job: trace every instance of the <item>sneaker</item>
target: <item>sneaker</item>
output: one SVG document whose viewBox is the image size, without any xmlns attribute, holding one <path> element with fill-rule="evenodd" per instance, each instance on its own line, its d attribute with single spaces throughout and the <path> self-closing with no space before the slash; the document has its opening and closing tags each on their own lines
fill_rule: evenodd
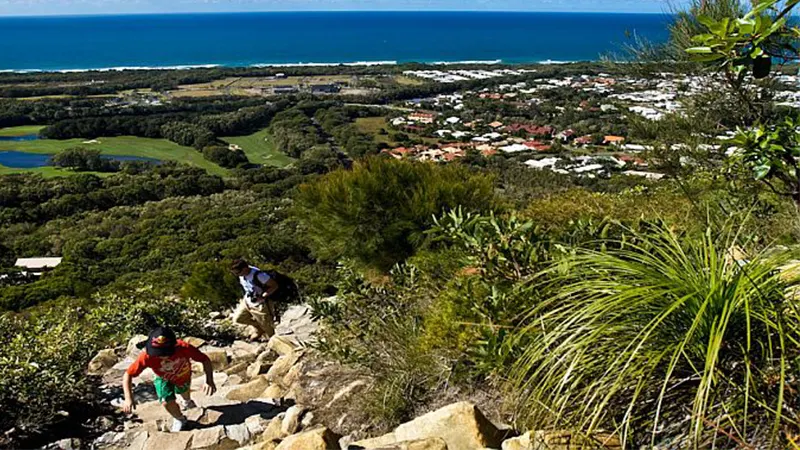
<svg viewBox="0 0 800 450">
<path fill-rule="evenodd" d="M 178 402 L 182 410 L 189 410 L 197 407 L 196 403 L 191 399 L 187 400 L 186 400 L 181 397 L 179 397 Z"/>
<path fill-rule="evenodd" d="M 182 431 L 186 426 L 188 421 L 185 418 L 181 420 L 177 419 L 174 419 L 173 422 L 170 432 L 176 433 Z"/>
</svg>

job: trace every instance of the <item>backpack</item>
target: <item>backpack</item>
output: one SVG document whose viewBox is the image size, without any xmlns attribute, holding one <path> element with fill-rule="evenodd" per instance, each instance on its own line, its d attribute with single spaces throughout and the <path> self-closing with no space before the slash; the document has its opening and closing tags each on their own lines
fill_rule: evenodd
<svg viewBox="0 0 800 450">
<path fill-rule="evenodd" d="M 263 271 L 259 270 L 253 277 L 253 283 L 263 291 L 265 290 L 265 286 L 260 281 L 258 277 L 260 273 L 265 273 L 278 283 L 278 290 L 269 297 L 272 300 L 279 303 L 289 303 L 300 299 L 298 286 L 292 278 L 275 270 L 271 270 Z"/>
</svg>

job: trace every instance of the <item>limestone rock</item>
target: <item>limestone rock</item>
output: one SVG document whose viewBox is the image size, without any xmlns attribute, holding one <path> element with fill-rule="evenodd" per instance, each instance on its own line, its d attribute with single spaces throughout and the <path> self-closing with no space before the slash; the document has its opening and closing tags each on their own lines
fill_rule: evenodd
<svg viewBox="0 0 800 450">
<path fill-rule="evenodd" d="M 283 378 L 291 369 L 297 361 L 299 357 L 298 355 L 293 353 L 294 354 L 279 357 L 268 371 L 266 377 L 273 382 L 280 382 Z"/>
<path fill-rule="evenodd" d="M 264 431 L 268 423 L 268 422 L 259 415 L 254 415 L 246 418 L 245 420 L 245 424 L 251 436 L 261 435 Z"/>
<path fill-rule="evenodd" d="M 494 448 L 500 447 L 504 434 L 486 418 L 475 405 L 467 402 L 459 402 L 429 413 L 397 427 L 394 432 L 379 438 L 356 442 L 355 444 L 367 448 L 377 448 L 398 442 L 419 440 L 429 438 L 438 437 L 442 438 L 450 449 L 479 449 L 487 447 Z"/>
<path fill-rule="evenodd" d="M 229 375 L 232 375 L 245 373 L 250 364 L 246 361 L 244 362 L 236 363 L 225 369 L 224 372 Z"/>
<path fill-rule="evenodd" d="M 386 446 L 374 449 L 376 450 L 449 450 L 447 445 L 443 439 L 437 437 L 411 441 L 405 441 Z"/>
<path fill-rule="evenodd" d="M 280 440 L 284 438 L 289 435 L 283 433 L 282 428 L 282 417 L 277 416 L 272 418 L 265 428 L 265 429 L 262 435 L 262 440 L 269 441 Z"/>
<path fill-rule="evenodd" d="M 246 370 L 246 375 L 250 378 L 254 378 L 262 373 L 267 371 L 270 366 L 267 364 L 260 362 L 256 360 L 256 361 L 249 365 Z"/>
<path fill-rule="evenodd" d="M 269 382 L 265 376 L 260 376 L 247 383 L 234 387 L 226 396 L 227 399 L 237 401 L 247 401 L 251 399 L 258 398 L 268 386 Z"/>
<path fill-rule="evenodd" d="M 210 359 L 213 367 L 215 371 L 222 371 L 228 367 L 229 362 L 227 353 L 223 350 L 216 349 L 214 350 L 207 350 L 202 353 L 206 354 Z"/>
<path fill-rule="evenodd" d="M 70 438 L 66 438 L 42 447 L 40 450 L 76 450 L 80 449 L 80 440 Z"/>
<path fill-rule="evenodd" d="M 113 349 L 105 349 L 98 352 L 89 363 L 87 373 L 90 375 L 100 376 L 113 367 L 117 361 L 117 357 Z"/>
<path fill-rule="evenodd" d="M 264 441 L 259 443 L 258 443 L 248 447 L 241 448 L 238 450 L 274 450 L 278 447 L 278 443 L 274 441 Z"/>
<path fill-rule="evenodd" d="M 272 384 L 259 396 L 263 398 L 276 399 L 283 398 L 285 393 L 284 389 L 280 386 L 276 384 Z"/>
<path fill-rule="evenodd" d="M 339 448 L 338 443 L 338 436 L 326 428 L 323 427 L 293 435 L 288 437 L 277 446 L 275 450 L 334 450 Z"/>
<path fill-rule="evenodd" d="M 304 362 L 298 362 L 292 366 L 289 370 L 283 377 L 280 382 L 281 386 L 290 387 L 299 382 L 301 378 L 304 368 Z"/>
<path fill-rule="evenodd" d="M 228 380 L 225 384 L 226 388 L 228 386 L 235 386 L 241 384 L 243 380 L 241 376 L 237 374 L 231 374 L 233 375 L 229 375 Z"/>
<path fill-rule="evenodd" d="M 299 430 L 301 418 L 303 413 L 304 413 L 304 409 L 298 405 L 294 405 L 287 410 L 284 418 L 282 424 L 281 431 L 286 435 L 291 435 L 295 433 Z"/>
<path fill-rule="evenodd" d="M 389 433 L 382 436 L 358 441 L 352 443 L 352 446 L 361 449 L 372 449 L 388 447 L 398 442 L 398 440 L 394 433 Z"/>
<path fill-rule="evenodd" d="M 192 433 L 184 432 L 180 433 L 156 433 L 148 438 L 143 450 L 163 450 L 167 449 L 174 450 L 186 450 L 189 446 L 193 436 Z"/>
<path fill-rule="evenodd" d="M 194 337 L 187 337 L 182 339 L 182 340 L 195 347 L 198 348 L 202 347 L 206 342 L 205 340 L 200 338 Z"/>
<path fill-rule="evenodd" d="M 295 347 L 289 340 L 284 337 L 275 335 L 271 337 L 268 343 L 268 348 L 276 353 L 281 356 L 286 356 L 291 354 L 295 352 Z"/>
<path fill-rule="evenodd" d="M 313 425 L 314 419 L 314 413 L 312 412 L 307 412 L 303 417 L 301 421 L 301 429 L 309 429 Z"/>
<path fill-rule="evenodd" d="M 194 450 L 228 450 L 238 447 L 238 442 L 228 438 L 225 429 L 225 427 L 220 425 L 214 427 L 195 430 L 190 433 L 193 435 L 190 448 Z"/>
<path fill-rule="evenodd" d="M 246 445 L 250 440 L 252 436 L 251 435 L 246 424 L 242 423 L 241 424 L 229 425 L 224 426 L 226 436 L 230 439 L 234 440 L 240 445 Z"/>
<path fill-rule="evenodd" d="M 533 450 L 533 445 L 531 441 L 531 432 L 526 433 L 517 437 L 505 440 L 502 444 L 502 450 Z"/>
<path fill-rule="evenodd" d="M 263 346 L 258 344 L 249 343 L 244 341 L 235 341 L 230 348 L 231 360 L 235 362 L 243 362 L 241 361 L 253 362 L 256 358 L 263 350 Z"/>
<path fill-rule="evenodd" d="M 126 355 L 134 359 L 138 357 L 143 348 L 139 348 L 137 345 L 146 341 L 149 336 L 143 335 L 134 335 L 128 342 L 126 349 Z"/>
</svg>

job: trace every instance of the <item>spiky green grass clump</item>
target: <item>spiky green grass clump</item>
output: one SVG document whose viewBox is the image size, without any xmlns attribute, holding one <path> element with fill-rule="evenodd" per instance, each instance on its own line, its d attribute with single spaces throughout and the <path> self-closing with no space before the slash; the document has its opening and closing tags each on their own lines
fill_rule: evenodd
<svg viewBox="0 0 800 450">
<path fill-rule="evenodd" d="M 789 366 L 798 352 L 798 316 L 792 290 L 798 282 L 779 270 L 789 259 L 787 254 L 756 254 L 745 261 L 734 254 L 738 238 L 733 232 L 694 238 L 679 236 L 666 228 L 645 234 L 632 232 L 633 239 L 605 251 L 579 251 L 547 272 L 547 282 L 535 288 L 552 288 L 553 296 L 532 309 L 518 337 L 527 348 L 512 372 L 512 386 L 530 426 L 558 425 L 590 432 L 600 429 L 616 431 L 629 447 L 658 445 L 783 447 L 796 420 L 787 391 Z"/>
</svg>

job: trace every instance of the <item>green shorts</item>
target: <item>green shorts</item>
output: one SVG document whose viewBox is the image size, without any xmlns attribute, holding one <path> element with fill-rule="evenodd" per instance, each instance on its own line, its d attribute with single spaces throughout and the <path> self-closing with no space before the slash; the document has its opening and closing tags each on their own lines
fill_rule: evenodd
<svg viewBox="0 0 800 450">
<path fill-rule="evenodd" d="M 176 400 L 176 396 L 189 391 L 191 382 L 188 382 L 183 385 L 178 386 L 160 377 L 156 377 L 154 380 L 154 384 L 158 398 L 161 403 L 167 403 Z"/>
</svg>

